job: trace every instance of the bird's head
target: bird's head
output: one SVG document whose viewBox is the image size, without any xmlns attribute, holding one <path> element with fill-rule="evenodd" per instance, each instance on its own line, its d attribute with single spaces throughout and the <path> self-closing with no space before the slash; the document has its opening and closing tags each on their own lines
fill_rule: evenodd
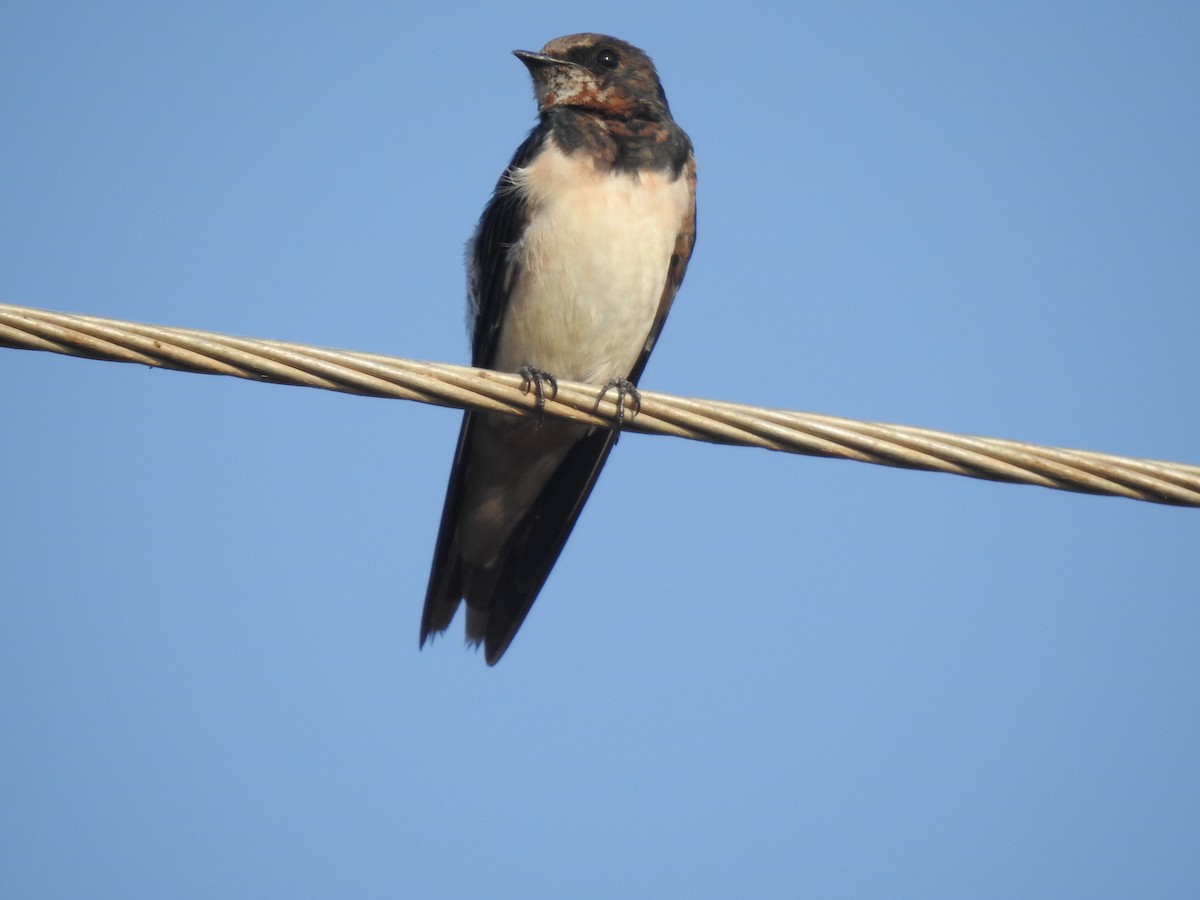
<svg viewBox="0 0 1200 900">
<path fill-rule="evenodd" d="M 624 41 L 604 35 L 585 33 L 561 37 L 551 41 L 538 53 L 517 50 L 513 52 L 530 70 L 540 113 L 558 107 L 585 109 L 606 117 L 655 119 L 670 117 L 667 101 L 652 61 L 644 52 Z"/>
</svg>

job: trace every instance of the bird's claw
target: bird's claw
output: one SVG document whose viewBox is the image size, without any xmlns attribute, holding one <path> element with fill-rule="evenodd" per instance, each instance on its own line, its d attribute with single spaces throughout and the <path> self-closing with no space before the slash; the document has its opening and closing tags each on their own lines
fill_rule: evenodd
<svg viewBox="0 0 1200 900">
<path fill-rule="evenodd" d="M 536 408 L 538 413 L 537 422 L 539 428 L 544 420 L 544 412 L 546 397 L 545 385 L 549 384 L 551 391 L 551 399 L 556 399 L 558 387 L 556 377 L 550 373 L 534 366 L 524 365 L 517 371 L 522 380 L 522 391 L 528 393 L 531 388 L 534 392 Z"/>
<path fill-rule="evenodd" d="M 613 378 L 605 384 L 597 398 L 597 407 L 611 389 L 617 392 L 616 407 L 616 424 L 615 431 L 618 439 L 623 427 L 626 407 L 626 401 L 628 397 L 630 401 L 631 416 L 640 412 L 641 404 L 640 392 L 632 382 L 624 378 Z"/>
</svg>

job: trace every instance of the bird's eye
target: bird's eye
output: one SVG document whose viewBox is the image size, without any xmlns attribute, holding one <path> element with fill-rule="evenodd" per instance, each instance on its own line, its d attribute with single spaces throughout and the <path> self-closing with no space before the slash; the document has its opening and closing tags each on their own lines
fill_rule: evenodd
<svg viewBox="0 0 1200 900">
<path fill-rule="evenodd" d="M 608 69 L 616 69 L 620 63 L 620 59 L 616 52 L 609 48 L 604 48 L 599 51 L 597 58 L 600 65 Z"/>
</svg>

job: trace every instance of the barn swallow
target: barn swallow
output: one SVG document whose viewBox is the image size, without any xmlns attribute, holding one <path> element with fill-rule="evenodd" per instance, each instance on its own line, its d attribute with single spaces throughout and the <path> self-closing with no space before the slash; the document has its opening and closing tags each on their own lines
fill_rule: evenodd
<svg viewBox="0 0 1200 900">
<path fill-rule="evenodd" d="M 554 39 L 539 52 L 513 51 L 531 73 L 540 118 L 499 180 L 467 248 L 473 366 L 520 373 L 541 397 L 558 377 L 616 389 L 619 411 L 629 395 L 637 412 L 637 383 L 683 277 L 694 245 L 696 167 L 690 139 L 674 121 L 655 68 L 646 53 L 621 40 L 598 34 L 577 34 Z M 465 598 L 467 642 L 484 645 L 486 662 L 493 666 L 507 649 L 549 575 L 612 448 L 619 430 L 469 411 L 463 418 L 438 535 L 420 630 L 420 643 L 447 628 Z"/>
</svg>

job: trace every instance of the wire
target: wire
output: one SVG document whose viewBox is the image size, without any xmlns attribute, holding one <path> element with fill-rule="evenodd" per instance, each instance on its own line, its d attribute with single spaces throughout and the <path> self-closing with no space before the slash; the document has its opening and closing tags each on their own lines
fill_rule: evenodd
<svg viewBox="0 0 1200 900">
<path fill-rule="evenodd" d="M 640 391 L 640 411 L 625 419 L 624 430 L 834 458 L 1184 506 L 1200 506 L 1200 467 L 930 430 Z M 526 416 L 538 416 L 535 396 L 525 391 L 519 375 L 358 352 L 71 314 L 0 304 L 0 346 L 56 353 L 343 392 Z M 598 387 L 559 380 L 557 393 L 545 400 L 544 414 L 596 426 L 613 427 L 616 411 L 613 391 L 598 400 Z"/>
</svg>

